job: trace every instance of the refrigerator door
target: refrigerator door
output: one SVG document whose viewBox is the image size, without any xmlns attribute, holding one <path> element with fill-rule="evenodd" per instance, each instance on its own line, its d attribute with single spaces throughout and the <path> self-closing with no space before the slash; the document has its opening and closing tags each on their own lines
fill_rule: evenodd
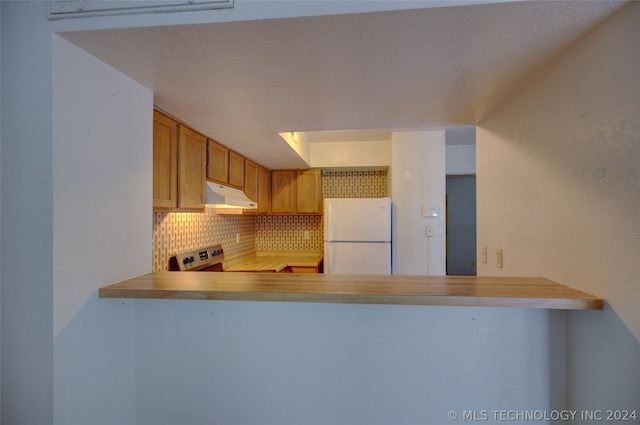
<svg viewBox="0 0 640 425">
<path fill-rule="evenodd" d="M 345 242 L 329 243 L 325 242 L 324 253 L 324 273 L 331 274 L 391 274 L 391 243 L 357 243 Z"/>
<path fill-rule="evenodd" d="M 329 242 L 334 241 L 368 241 L 391 242 L 391 198 L 363 198 L 359 199 L 335 198 L 326 198 L 324 202 L 325 223 L 324 228 L 324 240 Z"/>
</svg>

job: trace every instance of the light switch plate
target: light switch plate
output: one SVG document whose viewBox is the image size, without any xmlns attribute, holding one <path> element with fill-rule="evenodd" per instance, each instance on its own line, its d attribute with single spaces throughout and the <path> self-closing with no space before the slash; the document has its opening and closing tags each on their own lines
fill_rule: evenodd
<svg viewBox="0 0 640 425">
<path fill-rule="evenodd" d="M 436 205 L 431 205 L 423 204 L 422 207 L 422 216 L 425 217 L 439 217 L 440 213 L 440 208 Z"/>
</svg>

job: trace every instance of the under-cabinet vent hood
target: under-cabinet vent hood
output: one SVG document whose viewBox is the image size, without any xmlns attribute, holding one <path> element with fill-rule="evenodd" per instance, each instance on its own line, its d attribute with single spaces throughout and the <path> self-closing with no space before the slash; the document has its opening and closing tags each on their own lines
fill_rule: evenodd
<svg viewBox="0 0 640 425">
<path fill-rule="evenodd" d="M 257 209 L 257 202 L 251 200 L 245 195 L 243 191 L 216 183 L 211 182 L 207 182 L 206 201 L 206 206 L 215 208 L 242 209 Z"/>
</svg>

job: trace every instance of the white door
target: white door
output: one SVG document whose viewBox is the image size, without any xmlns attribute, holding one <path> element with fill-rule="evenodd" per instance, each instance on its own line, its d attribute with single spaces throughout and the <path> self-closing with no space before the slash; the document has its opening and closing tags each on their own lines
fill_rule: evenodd
<svg viewBox="0 0 640 425">
<path fill-rule="evenodd" d="M 340 242 L 338 243 L 325 243 L 324 256 L 324 272 L 328 274 L 391 274 L 391 243 L 350 243 Z"/>
<path fill-rule="evenodd" d="M 324 210 L 325 218 L 324 241 L 376 241 L 387 242 L 391 241 L 391 203 L 390 198 L 374 198 L 348 199 L 330 198 L 325 200 Z"/>
</svg>

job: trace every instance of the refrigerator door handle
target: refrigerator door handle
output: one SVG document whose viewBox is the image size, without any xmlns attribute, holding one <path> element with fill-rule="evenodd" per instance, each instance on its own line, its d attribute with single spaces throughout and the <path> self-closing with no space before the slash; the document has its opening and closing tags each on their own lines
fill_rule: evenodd
<svg viewBox="0 0 640 425">
<path fill-rule="evenodd" d="M 334 228 L 332 225 L 332 203 L 328 201 L 327 206 L 327 210 L 325 213 L 325 217 L 327 220 L 326 227 L 327 225 L 327 233 L 325 237 L 327 241 L 333 241 L 334 239 Z"/>
<path fill-rule="evenodd" d="M 328 263 L 329 267 L 329 274 L 334 274 L 335 262 L 335 244 L 330 244 L 329 247 L 329 259 Z"/>
</svg>

